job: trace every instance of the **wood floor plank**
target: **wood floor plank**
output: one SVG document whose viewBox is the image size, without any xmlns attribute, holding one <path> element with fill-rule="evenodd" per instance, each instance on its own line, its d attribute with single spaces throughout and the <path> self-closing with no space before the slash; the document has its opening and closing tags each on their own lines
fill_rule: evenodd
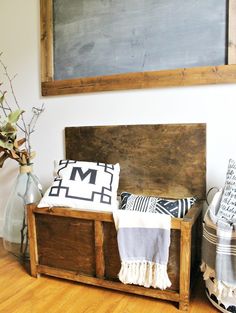
<svg viewBox="0 0 236 313">
<path fill-rule="evenodd" d="M 22 266 L 16 258 L 9 254 L 5 253 L 0 243 L 0 313 L 132 313 L 136 312 L 141 313 L 180 313 L 177 307 L 174 303 L 122 293 L 101 288 L 89 286 L 64 280 L 43 276 L 37 279 L 30 276 L 26 269 Z M 194 290 L 191 300 L 189 313 L 200 313 L 204 312 L 211 313 L 215 313 L 219 312 L 210 304 L 206 297 L 201 279 L 200 278 L 198 283 Z"/>
</svg>

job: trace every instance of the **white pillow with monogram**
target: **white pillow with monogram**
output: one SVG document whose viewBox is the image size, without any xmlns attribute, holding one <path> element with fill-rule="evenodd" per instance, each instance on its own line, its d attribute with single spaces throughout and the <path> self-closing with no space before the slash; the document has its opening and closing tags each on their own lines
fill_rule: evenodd
<svg viewBox="0 0 236 313">
<path fill-rule="evenodd" d="M 117 208 L 117 192 L 119 180 L 120 167 L 118 163 L 114 165 L 110 164 L 90 162 L 70 160 L 60 160 L 56 169 L 57 175 L 52 185 L 48 189 L 37 207 L 51 207 L 55 206 L 66 207 L 70 207 L 76 209 L 83 209 L 105 211 L 111 211 Z"/>
</svg>

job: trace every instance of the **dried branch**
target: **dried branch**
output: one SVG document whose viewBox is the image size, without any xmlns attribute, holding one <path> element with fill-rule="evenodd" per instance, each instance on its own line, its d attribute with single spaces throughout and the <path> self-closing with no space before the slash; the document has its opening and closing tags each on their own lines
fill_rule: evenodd
<svg viewBox="0 0 236 313">
<path fill-rule="evenodd" d="M 32 116 L 28 124 L 26 123 L 24 118 L 23 111 L 19 103 L 14 90 L 13 82 L 17 75 L 11 77 L 8 71 L 7 67 L 1 59 L 2 53 L 0 53 L 0 65 L 3 69 L 3 74 L 6 76 L 10 91 L 10 95 L 13 99 L 13 104 L 10 103 L 7 98 L 7 91 L 3 89 L 3 83 L 0 82 L 0 110 L 3 114 L 6 120 L 2 123 L 0 123 L 0 145 L 4 150 L 5 153 L 1 155 L 0 162 L 0 167 L 2 167 L 4 162 L 8 157 L 14 159 L 21 164 L 31 164 L 31 158 L 35 155 L 31 150 L 31 135 L 35 130 L 38 119 L 41 114 L 44 110 L 44 103 L 40 108 L 34 107 L 32 109 Z M 15 141 L 16 133 L 17 129 L 21 131 L 25 137 L 23 141 L 25 148 L 20 150 L 16 140 Z M 15 115 L 17 118 L 14 119 Z"/>
<path fill-rule="evenodd" d="M 0 63 L 4 71 L 5 76 L 6 76 L 10 87 L 11 93 L 13 97 L 15 104 L 18 109 L 21 109 L 14 91 L 13 82 L 14 79 L 16 78 L 17 74 L 16 74 L 11 78 L 8 72 L 7 67 L 4 63 L 1 58 L 0 58 Z M 22 116 L 21 114 L 21 119 L 23 126 L 22 128 L 19 124 L 18 126 L 25 134 L 27 133 L 27 129 L 23 114 Z M 8 106 L 12 112 L 14 110 L 8 105 Z M 5 103 L 7 103 L 6 99 L 4 96 Z M 0 57 L 1 57 L 2 53 L 1 52 Z"/>
</svg>

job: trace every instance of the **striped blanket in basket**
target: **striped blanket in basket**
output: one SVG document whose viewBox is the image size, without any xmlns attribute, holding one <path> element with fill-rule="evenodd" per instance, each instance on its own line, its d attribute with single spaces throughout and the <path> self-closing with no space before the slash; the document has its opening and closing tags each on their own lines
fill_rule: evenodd
<svg viewBox="0 0 236 313">
<path fill-rule="evenodd" d="M 216 216 L 212 210 L 208 210 L 204 218 L 203 229 L 202 256 L 202 264 L 201 268 L 204 273 L 203 275 L 204 279 L 215 278 L 215 291 L 218 298 L 229 296 L 236 297 L 236 224 L 219 218 Z"/>
</svg>

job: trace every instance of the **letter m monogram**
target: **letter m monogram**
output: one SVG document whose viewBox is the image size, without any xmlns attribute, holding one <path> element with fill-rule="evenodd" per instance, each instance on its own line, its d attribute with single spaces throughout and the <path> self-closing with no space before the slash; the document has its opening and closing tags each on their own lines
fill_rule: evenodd
<svg viewBox="0 0 236 313">
<path fill-rule="evenodd" d="M 85 172 L 82 171 L 81 167 L 73 167 L 70 178 L 70 180 L 76 180 L 77 173 L 82 182 L 87 176 L 89 179 L 89 183 L 91 184 L 95 184 L 96 180 L 97 170 L 91 169 L 89 169 Z"/>
</svg>

